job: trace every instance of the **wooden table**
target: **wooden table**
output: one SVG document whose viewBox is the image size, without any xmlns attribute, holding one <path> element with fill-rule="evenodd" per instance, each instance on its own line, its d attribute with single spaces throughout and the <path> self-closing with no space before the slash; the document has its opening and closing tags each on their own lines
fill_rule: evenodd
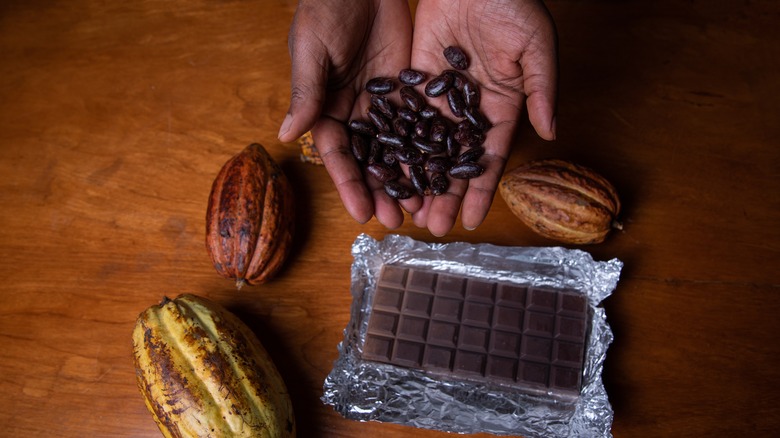
<svg viewBox="0 0 780 438">
<path fill-rule="evenodd" d="M 191 291 L 218 301 L 236 311 L 263 339 L 290 387 L 302 437 L 399 437 L 448 435 L 401 426 L 347 421 L 318 399 L 349 316 L 351 244 L 360 232 L 379 238 L 391 232 L 374 221 L 361 226 L 346 214 L 324 169 L 300 162 L 298 146 L 278 143 L 275 136 L 288 104 L 290 66 L 286 40 L 295 1 L 220 1 L 51 2 L 5 0 L 0 7 L 0 343 L 0 436 L 160 436 L 136 388 L 129 337 L 137 314 L 163 297 Z M 560 35 L 561 84 L 557 142 L 539 140 L 526 121 L 520 126 L 510 167 L 535 157 L 566 158 L 597 169 L 615 183 L 623 197 L 625 229 L 600 245 L 585 248 L 598 260 L 617 258 L 626 263 L 619 286 L 604 306 L 615 334 L 603 375 L 615 411 L 614 436 L 766 436 L 780 427 L 780 281 L 780 104 L 780 11 L 776 2 L 658 1 L 549 1 Z M 299 214 L 296 244 L 285 269 L 274 282 L 238 292 L 215 272 L 204 249 L 204 215 L 211 182 L 224 161 L 253 140 L 265 144 L 293 181 Z M 484 225 L 471 233 L 459 227 L 442 239 L 408 223 L 393 232 L 432 242 L 464 241 L 526 246 L 555 245 L 524 228 L 498 196 Z"/>
</svg>

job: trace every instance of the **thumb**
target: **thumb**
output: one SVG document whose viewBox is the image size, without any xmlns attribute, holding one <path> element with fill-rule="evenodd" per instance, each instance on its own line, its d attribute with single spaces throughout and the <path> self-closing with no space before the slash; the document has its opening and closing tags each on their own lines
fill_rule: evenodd
<svg viewBox="0 0 780 438">
<path fill-rule="evenodd" d="M 312 44 L 297 39 L 291 40 L 290 46 L 292 66 L 290 106 L 279 130 L 278 137 L 281 142 L 291 142 L 298 138 L 313 127 L 321 112 L 324 101 L 328 67 L 327 66 L 328 53 L 326 48 L 320 44 Z"/>
<path fill-rule="evenodd" d="M 556 107 L 558 74 L 557 51 L 555 33 L 554 29 L 550 32 L 543 32 L 540 34 L 548 36 L 539 39 L 529 48 L 520 61 L 524 79 L 523 88 L 527 97 L 526 104 L 530 121 L 538 135 L 547 140 L 554 140 L 556 135 Z"/>
</svg>

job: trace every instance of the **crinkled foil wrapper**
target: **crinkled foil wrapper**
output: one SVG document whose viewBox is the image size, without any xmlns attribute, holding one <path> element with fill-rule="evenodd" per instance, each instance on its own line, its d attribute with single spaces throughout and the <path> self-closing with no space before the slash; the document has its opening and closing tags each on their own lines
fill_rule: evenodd
<svg viewBox="0 0 780 438">
<path fill-rule="evenodd" d="M 398 235 L 388 235 L 380 242 L 362 233 L 351 246 L 354 259 L 351 271 L 353 301 L 350 320 L 345 330 L 345 338 L 338 346 L 339 355 L 324 383 L 322 401 L 350 420 L 386 422 L 462 434 L 486 432 L 498 435 L 521 435 L 527 437 L 611 437 L 613 414 L 601 376 L 607 349 L 613 338 L 604 309 L 598 306 L 616 287 L 623 264 L 617 259 L 605 262 L 596 261 L 586 252 L 558 247 L 513 247 L 465 243 L 431 244 Z M 575 289 L 587 295 L 592 317 L 586 348 L 583 384 L 580 397 L 572 404 L 469 382 L 445 380 L 427 375 L 422 371 L 362 360 L 359 352 L 366 332 L 378 275 L 383 264 L 397 264 L 520 284 Z"/>
</svg>

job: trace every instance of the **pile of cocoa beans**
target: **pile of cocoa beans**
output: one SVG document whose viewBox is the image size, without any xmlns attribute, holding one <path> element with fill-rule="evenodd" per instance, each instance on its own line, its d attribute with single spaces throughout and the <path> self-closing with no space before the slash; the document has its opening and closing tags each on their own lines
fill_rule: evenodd
<svg viewBox="0 0 780 438">
<path fill-rule="evenodd" d="M 349 121 L 350 148 L 356 160 L 364 166 L 367 174 L 381 182 L 387 194 L 396 199 L 409 199 L 415 192 L 422 196 L 441 195 L 449 189 L 450 178 L 468 179 L 480 176 L 485 170 L 479 161 L 485 150 L 483 145 L 486 132 L 491 126 L 479 109 L 480 99 L 480 88 L 462 72 L 469 67 L 468 58 L 460 48 L 451 46 L 444 49 L 444 57 L 452 68 L 445 70 L 425 83 L 427 78 L 425 73 L 411 69 L 400 70 L 397 78 L 383 77 L 371 78 L 365 85 L 365 89 L 371 96 L 371 102 L 366 112 L 367 119 L 354 119 Z M 448 110 L 455 120 L 443 115 L 426 97 L 431 99 L 446 98 Z M 398 107 L 389 99 L 397 87 L 401 103 Z M 401 164 L 408 166 L 408 179 L 411 185 L 401 182 L 403 174 Z M 423 87 L 423 95 L 416 89 L 418 85 Z"/>
</svg>

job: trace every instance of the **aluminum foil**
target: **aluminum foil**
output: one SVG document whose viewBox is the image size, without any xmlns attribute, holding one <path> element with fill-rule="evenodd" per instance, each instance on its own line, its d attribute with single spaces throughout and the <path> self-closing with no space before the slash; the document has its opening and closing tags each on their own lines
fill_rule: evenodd
<svg viewBox="0 0 780 438">
<path fill-rule="evenodd" d="M 607 349 L 613 338 L 604 309 L 598 306 L 616 287 L 623 264 L 617 258 L 606 262 L 595 261 L 587 252 L 556 247 L 513 247 L 468 243 L 430 244 L 399 235 L 388 235 L 381 242 L 363 234 L 356 238 L 352 247 L 351 291 L 353 298 L 350 320 L 344 332 L 345 338 L 338 346 L 339 355 L 324 383 L 322 401 L 347 418 L 355 420 L 387 422 L 456 433 L 486 433 L 532 437 L 610 437 L 613 414 L 601 376 Z M 592 316 L 591 326 L 587 341 L 581 395 L 574 403 L 565 403 L 550 397 L 521 394 L 515 391 L 462 381 L 450 381 L 430 376 L 422 371 L 362 360 L 360 350 L 367 328 L 377 278 L 383 264 L 397 264 L 526 285 L 576 289 L 587 296 Z"/>
</svg>

